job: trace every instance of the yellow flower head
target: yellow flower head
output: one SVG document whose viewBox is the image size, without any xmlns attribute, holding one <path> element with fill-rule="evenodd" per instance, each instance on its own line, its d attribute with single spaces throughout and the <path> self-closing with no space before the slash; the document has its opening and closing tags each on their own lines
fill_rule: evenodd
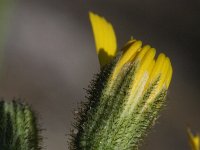
<svg viewBox="0 0 200 150">
<path fill-rule="evenodd" d="M 93 30 L 96 45 L 96 49 L 99 59 L 101 67 L 101 71 L 92 82 L 89 90 L 88 91 L 89 96 L 88 97 L 89 102 L 85 104 L 85 108 L 80 114 L 80 119 L 79 124 L 76 125 L 78 132 L 75 137 L 73 142 L 75 149 L 84 150 L 82 149 L 108 150 L 119 149 L 134 150 L 138 149 L 141 141 L 148 131 L 154 124 L 159 115 L 161 109 L 165 102 L 165 99 L 172 75 L 172 68 L 170 60 L 165 54 L 159 54 L 157 58 L 155 57 L 156 53 L 156 49 L 148 45 L 142 45 L 142 41 L 137 40 L 133 38 L 125 44 L 121 51 L 117 52 L 117 44 L 115 34 L 112 25 L 102 17 L 90 12 L 89 15 Z"/>
<path fill-rule="evenodd" d="M 135 78 L 132 82 L 132 86 L 130 88 L 130 100 L 128 104 L 132 103 L 133 97 L 139 98 L 148 88 L 152 84 L 159 78 L 159 81 L 156 86 L 151 96 L 148 100 L 148 102 L 151 102 L 159 92 L 163 89 L 167 90 L 171 81 L 172 75 L 172 68 L 170 60 L 165 54 L 159 54 L 157 59 L 156 57 L 155 59 L 156 49 L 148 45 L 143 46 L 141 41 L 135 39 L 131 39 L 122 49 L 122 54 L 119 59 L 112 73 L 110 87 L 111 89 L 113 84 L 114 84 L 120 73 L 127 64 L 133 63 L 138 64 L 136 73 Z M 117 53 L 117 45 L 114 30 L 111 24 L 103 18 L 91 12 L 90 11 L 89 15 L 93 30 L 96 44 L 96 48 L 100 63 L 101 67 L 104 67 L 105 65 L 110 63 Z M 137 91 L 138 86 L 141 86 L 140 91 Z"/>
</svg>

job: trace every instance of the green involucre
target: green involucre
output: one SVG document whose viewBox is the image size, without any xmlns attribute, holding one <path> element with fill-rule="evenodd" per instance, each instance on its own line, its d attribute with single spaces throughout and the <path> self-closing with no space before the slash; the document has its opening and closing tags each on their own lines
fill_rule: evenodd
<svg viewBox="0 0 200 150">
<path fill-rule="evenodd" d="M 146 91 L 133 106 L 130 112 L 124 113 L 125 106 L 130 94 L 129 91 L 132 82 L 135 78 L 135 74 L 137 73 L 138 63 L 137 61 L 127 64 L 124 66 L 112 85 L 110 79 L 115 66 L 117 61 L 121 54 L 114 59 L 112 63 L 104 67 L 101 71 L 96 77 L 96 79 L 92 81 L 88 91 L 87 102 L 82 104 L 82 107 L 80 108 L 76 117 L 77 121 L 74 125 L 75 129 L 72 133 L 72 139 L 70 149 L 77 150 L 137 150 L 140 144 L 152 126 L 159 115 L 158 114 L 164 104 L 167 91 L 163 89 L 151 102 L 147 104 L 147 101 L 152 94 L 152 92 L 156 86 L 159 81 L 159 77 L 148 87 Z"/>
</svg>

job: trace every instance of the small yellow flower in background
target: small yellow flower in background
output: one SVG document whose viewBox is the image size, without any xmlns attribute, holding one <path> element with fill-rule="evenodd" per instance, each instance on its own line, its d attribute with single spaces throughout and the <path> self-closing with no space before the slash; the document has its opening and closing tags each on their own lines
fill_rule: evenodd
<svg viewBox="0 0 200 150">
<path fill-rule="evenodd" d="M 194 135 L 194 133 L 193 135 L 190 129 L 188 129 L 188 133 L 189 143 L 191 147 L 191 150 L 200 150 L 200 135 L 198 134 Z"/>
</svg>

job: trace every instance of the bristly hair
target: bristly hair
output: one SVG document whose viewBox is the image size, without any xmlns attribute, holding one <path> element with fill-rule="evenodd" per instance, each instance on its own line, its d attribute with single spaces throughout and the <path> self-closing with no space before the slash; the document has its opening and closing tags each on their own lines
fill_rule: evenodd
<svg viewBox="0 0 200 150">
<path fill-rule="evenodd" d="M 84 133 L 84 126 L 87 121 L 92 121 L 93 119 L 93 114 L 95 113 L 96 109 L 99 105 L 99 101 L 101 96 L 102 96 L 103 89 L 104 89 L 109 79 L 109 77 L 116 63 L 121 55 L 121 53 L 119 53 L 116 57 L 111 63 L 106 65 L 102 68 L 101 69 L 99 74 L 94 75 L 94 79 L 90 82 L 90 84 L 86 90 L 86 95 L 85 97 L 86 101 L 80 103 L 80 108 L 79 106 L 78 110 L 74 111 L 75 121 L 72 125 L 74 128 L 75 129 L 71 129 L 70 137 L 68 142 L 69 144 L 69 149 L 74 150 L 76 150 L 81 149 L 79 143 L 80 145 L 80 138 Z"/>
<path fill-rule="evenodd" d="M 69 140 L 69 150 L 94 150 L 101 149 L 112 150 L 117 148 L 122 149 L 132 149 L 137 150 L 141 144 L 144 138 L 147 134 L 157 118 L 159 112 L 164 105 L 165 100 L 166 92 L 165 90 L 161 91 L 154 99 L 154 103 L 149 103 L 147 108 L 144 108 L 149 98 L 156 87 L 160 79 L 160 76 L 150 85 L 139 100 L 137 104 L 132 107 L 132 112 L 123 116 L 125 105 L 128 100 L 131 83 L 135 80 L 135 75 L 137 72 L 139 64 L 135 62 L 125 65 L 122 69 L 120 74 L 114 81 L 112 88 L 110 88 L 110 85 L 113 81 L 110 80 L 114 69 L 121 55 L 121 52 L 113 61 L 113 62 L 103 68 L 95 77 L 88 88 L 87 93 L 86 102 L 82 103 L 78 111 L 75 111 L 75 123 L 73 124 L 74 128 L 71 132 L 71 137 Z"/>
<path fill-rule="evenodd" d="M 41 130 L 38 124 L 37 118 L 36 115 L 30 106 L 23 102 L 22 103 L 20 99 L 18 100 L 14 100 L 10 102 L 3 101 L 0 101 L 0 148 L 3 150 L 41 150 L 42 148 L 42 143 Z"/>
</svg>

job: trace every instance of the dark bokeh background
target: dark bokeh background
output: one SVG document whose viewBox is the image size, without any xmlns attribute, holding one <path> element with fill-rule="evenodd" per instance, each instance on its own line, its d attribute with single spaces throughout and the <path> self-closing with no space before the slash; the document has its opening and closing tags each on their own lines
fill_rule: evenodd
<svg viewBox="0 0 200 150">
<path fill-rule="evenodd" d="M 86 88 L 95 73 L 99 72 L 99 67 L 98 60 L 96 55 L 94 42 L 87 11 L 91 10 L 106 17 L 113 25 L 116 31 L 119 48 L 132 36 L 154 46 L 158 52 L 164 52 L 171 58 L 174 70 L 173 80 L 169 92 L 167 106 L 157 124 L 144 143 L 143 150 L 188 150 L 186 131 L 186 127 L 189 126 L 200 133 L 200 72 L 199 61 L 200 57 L 199 53 L 200 49 L 199 43 L 200 37 L 200 0 L 91 0 L 15 0 L 11 13 L 8 27 L 7 38 L 4 50 L 5 57 L 4 66 L 4 78 L 0 85 L 0 95 L 9 101 L 14 97 L 20 97 L 32 105 L 39 114 L 42 127 L 46 129 L 43 134 L 46 138 L 43 143 L 47 150 L 67 150 L 67 138 L 73 119 L 73 109 L 77 107 L 77 103 L 84 99 L 85 92 L 82 88 Z"/>
</svg>

